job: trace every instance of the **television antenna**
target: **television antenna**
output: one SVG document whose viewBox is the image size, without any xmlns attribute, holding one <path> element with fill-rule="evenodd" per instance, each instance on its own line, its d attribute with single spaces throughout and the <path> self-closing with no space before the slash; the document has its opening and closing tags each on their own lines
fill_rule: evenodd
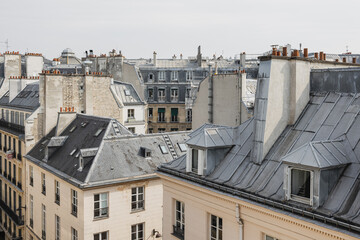
<svg viewBox="0 0 360 240">
<path fill-rule="evenodd" d="M 7 41 L 1 42 L 0 43 L 2 43 L 6 45 L 6 51 L 9 51 L 9 46 L 10 48 L 8 39 L 5 40 Z"/>
</svg>

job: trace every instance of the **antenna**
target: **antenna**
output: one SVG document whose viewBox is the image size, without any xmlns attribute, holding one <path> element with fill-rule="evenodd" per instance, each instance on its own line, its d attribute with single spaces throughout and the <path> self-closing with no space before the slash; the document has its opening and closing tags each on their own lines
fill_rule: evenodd
<svg viewBox="0 0 360 240">
<path fill-rule="evenodd" d="M 8 49 L 5 51 L 8 51 L 10 49 L 8 48 L 12 46 L 9 46 L 9 42 L 7 38 L 5 42 L 0 42 L 0 43 L 4 43 L 6 45 L 6 49 Z"/>
<path fill-rule="evenodd" d="M 349 52 L 348 47 L 348 45 L 346 45 L 346 53 L 348 53 Z"/>
</svg>

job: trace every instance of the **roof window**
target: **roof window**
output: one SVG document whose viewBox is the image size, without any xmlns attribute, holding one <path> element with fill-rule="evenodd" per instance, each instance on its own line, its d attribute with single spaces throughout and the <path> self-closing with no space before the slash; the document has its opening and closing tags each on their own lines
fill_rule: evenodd
<svg viewBox="0 0 360 240">
<path fill-rule="evenodd" d="M 69 131 L 71 133 L 75 130 L 77 126 L 76 125 L 72 127 Z"/>
<path fill-rule="evenodd" d="M 124 90 L 126 96 L 130 96 L 130 91 L 128 90 Z"/>
<path fill-rule="evenodd" d="M 163 145 L 159 145 L 160 149 L 163 154 L 167 154 L 168 152 L 167 148 Z"/>
<path fill-rule="evenodd" d="M 70 156 L 71 156 L 76 152 L 77 148 L 75 148 L 70 152 Z"/>
<path fill-rule="evenodd" d="M 86 121 L 83 122 L 81 122 L 81 126 L 84 127 L 89 123 Z"/>
<path fill-rule="evenodd" d="M 100 134 L 104 129 L 105 128 L 101 128 L 99 129 L 98 129 L 96 133 L 93 135 L 96 137 L 98 137 Z"/>
<path fill-rule="evenodd" d="M 182 143 L 178 143 L 178 145 L 180 149 L 181 152 L 186 152 L 187 151 L 187 147 L 186 144 Z"/>
</svg>

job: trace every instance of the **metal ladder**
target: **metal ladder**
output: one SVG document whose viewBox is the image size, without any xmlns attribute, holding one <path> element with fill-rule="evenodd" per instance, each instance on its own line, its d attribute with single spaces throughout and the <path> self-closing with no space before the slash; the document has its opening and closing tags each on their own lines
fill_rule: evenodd
<svg viewBox="0 0 360 240">
<path fill-rule="evenodd" d="M 171 154 L 174 160 L 175 159 L 178 157 L 178 156 L 170 139 L 168 135 L 163 135 L 163 137 L 166 143 Z"/>
</svg>

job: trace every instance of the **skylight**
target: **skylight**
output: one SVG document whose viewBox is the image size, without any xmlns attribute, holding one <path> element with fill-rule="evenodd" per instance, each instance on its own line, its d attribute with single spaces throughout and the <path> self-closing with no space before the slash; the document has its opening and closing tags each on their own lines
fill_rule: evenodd
<svg viewBox="0 0 360 240">
<path fill-rule="evenodd" d="M 99 128 L 101 129 L 98 129 L 96 133 L 93 135 L 96 137 L 98 137 L 103 130 L 103 128 Z"/>
<path fill-rule="evenodd" d="M 77 148 L 75 148 L 70 152 L 70 156 L 71 156 L 76 152 Z"/>
<path fill-rule="evenodd" d="M 89 123 L 86 121 L 83 122 L 81 122 L 81 126 L 84 127 Z"/>
<path fill-rule="evenodd" d="M 187 151 L 187 147 L 186 144 L 182 143 L 178 143 L 179 149 L 180 147 L 181 152 L 186 152 Z"/>
<path fill-rule="evenodd" d="M 76 125 L 72 127 L 69 131 L 71 133 L 75 130 L 77 126 Z"/>
<path fill-rule="evenodd" d="M 126 96 L 130 96 L 130 91 L 128 90 L 124 90 Z"/>
<path fill-rule="evenodd" d="M 167 148 L 165 146 L 161 145 L 159 145 L 160 148 L 162 153 L 165 154 L 169 153 L 168 152 Z"/>
</svg>

